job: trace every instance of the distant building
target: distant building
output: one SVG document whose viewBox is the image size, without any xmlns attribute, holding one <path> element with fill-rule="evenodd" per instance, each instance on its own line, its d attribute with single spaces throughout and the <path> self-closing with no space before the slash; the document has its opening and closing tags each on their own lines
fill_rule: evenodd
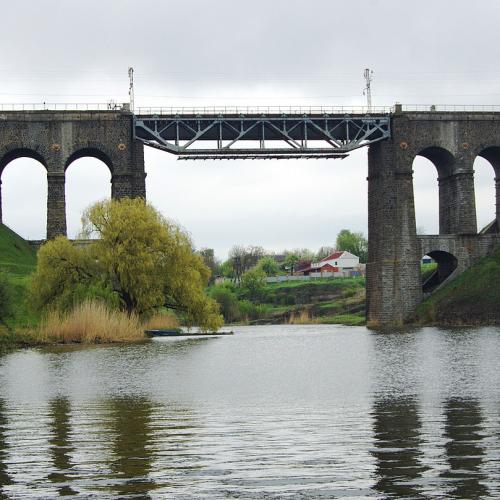
<svg viewBox="0 0 500 500">
<path fill-rule="evenodd" d="M 346 251 L 336 251 L 318 262 L 313 262 L 308 266 L 296 270 L 296 274 L 307 276 L 312 275 L 324 274 L 333 275 L 333 273 L 342 273 L 352 271 L 357 271 L 359 268 L 359 257 L 356 256 Z"/>
<path fill-rule="evenodd" d="M 310 268 L 312 264 L 312 261 L 310 260 L 300 260 L 296 263 L 294 273 L 296 276 L 297 274 L 300 275 L 302 270 Z"/>
</svg>

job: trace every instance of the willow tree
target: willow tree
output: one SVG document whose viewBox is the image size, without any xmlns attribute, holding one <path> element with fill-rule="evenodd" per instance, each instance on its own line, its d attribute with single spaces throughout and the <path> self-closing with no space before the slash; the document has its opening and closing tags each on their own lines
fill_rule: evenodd
<svg viewBox="0 0 500 500">
<path fill-rule="evenodd" d="M 210 276 L 210 272 L 199 255 L 195 254 L 188 235 L 143 200 L 126 198 L 121 200 L 110 200 L 97 203 L 86 210 L 82 218 L 83 228 L 81 236 L 92 239 L 92 243 L 83 247 L 76 247 L 65 238 L 60 237 L 45 244 L 39 251 L 37 269 L 31 281 L 30 292 L 36 307 L 42 309 L 51 307 L 66 308 L 83 298 L 102 298 L 109 303 L 116 303 L 118 307 L 130 313 L 146 315 L 161 307 L 168 307 L 182 312 L 189 324 L 197 324 L 204 329 L 215 330 L 221 326 L 222 322 L 217 303 L 205 295 L 204 290 Z"/>
</svg>

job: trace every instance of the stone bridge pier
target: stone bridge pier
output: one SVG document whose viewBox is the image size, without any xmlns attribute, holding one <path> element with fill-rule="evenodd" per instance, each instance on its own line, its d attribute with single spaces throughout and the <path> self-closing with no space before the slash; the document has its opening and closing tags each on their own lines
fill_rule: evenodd
<svg viewBox="0 0 500 500">
<path fill-rule="evenodd" d="M 477 235 L 477 229 L 474 188 L 474 161 L 479 155 L 489 161 L 495 171 L 496 199 L 496 220 L 492 225 L 496 234 L 500 228 L 500 113 L 401 112 L 398 108 L 391 118 L 391 138 L 370 146 L 368 156 L 368 226 L 369 254 L 367 268 L 367 320 L 372 326 L 397 325 L 409 320 L 423 297 L 420 263 L 423 255 L 428 254 L 435 257 L 441 276 L 445 278 L 462 271 L 490 252 L 500 241 L 499 235 Z M 436 168 L 439 187 L 439 236 L 417 236 L 416 229 L 413 184 L 413 162 L 417 154 L 429 159 Z"/>
<path fill-rule="evenodd" d="M 146 197 L 143 142 L 134 139 L 133 116 L 130 112 L 110 111 L 83 112 L 73 111 L 62 112 L 46 111 L 22 112 L 0 112 L 0 175 L 7 164 L 20 157 L 29 157 L 37 160 L 46 168 L 48 189 L 47 204 L 47 239 L 66 234 L 65 176 L 67 169 L 72 162 L 83 157 L 94 157 L 104 162 L 111 171 L 112 197 Z M 1 181 L 0 183 L 0 223 L 1 221 Z"/>
</svg>

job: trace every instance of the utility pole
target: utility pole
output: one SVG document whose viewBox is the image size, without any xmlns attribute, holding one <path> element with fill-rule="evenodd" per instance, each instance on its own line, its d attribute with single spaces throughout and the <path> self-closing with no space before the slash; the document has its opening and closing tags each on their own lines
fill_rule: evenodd
<svg viewBox="0 0 500 500">
<path fill-rule="evenodd" d="M 373 71 L 368 68 L 366 68 L 364 72 L 364 76 L 366 84 L 366 86 L 363 92 L 363 95 L 366 95 L 367 99 L 367 106 L 369 114 L 372 110 L 371 91 L 371 83 L 373 76 Z"/>
<path fill-rule="evenodd" d="M 129 79 L 129 100 L 130 110 L 133 114 L 134 112 L 134 82 L 133 77 L 134 71 L 133 67 L 129 67 L 128 71 Z"/>
</svg>

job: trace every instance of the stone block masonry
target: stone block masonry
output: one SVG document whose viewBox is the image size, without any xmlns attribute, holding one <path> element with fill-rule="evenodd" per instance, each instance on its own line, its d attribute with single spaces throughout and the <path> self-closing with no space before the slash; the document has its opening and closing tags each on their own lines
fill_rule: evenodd
<svg viewBox="0 0 500 500">
<path fill-rule="evenodd" d="M 391 119 L 391 138 L 370 146 L 368 157 L 368 225 L 369 255 L 367 267 L 367 323 L 374 326 L 400 325 L 410 318 L 423 297 L 420 270 L 420 260 L 424 254 L 444 252 L 454 256 L 457 263 L 457 271 L 461 272 L 500 245 L 500 237 L 477 235 L 473 164 L 476 156 L 482 156 L 492 164 L 496 179 L 496 227 L 500 229 L 500 217 L 500 113 L 486 113 L 396 112 Z M 413 161 L 417 155 L 425 157 L 435 164 L 439 185 L 439 220 L 440 236 L 417 236 L 416 231 L 413 184 Z"/>
<path fill-rule="evenodd" d="M 40 161 L 47 170 L 48 191 L 47 204 L 47 239 L 53 238 L 58 235 L 66 235 L 65 173 L 70 164 L 79 158 L 88 156 L 97 158 L 105 163 L 111 172 L 112 198 L 146 196 L 143 142 L 134 139 L 133 116 L 130 112 L 104 111 L 86 112 L 68 111 L 61 112 L 45 111 L 26 112 L 0 112 L 0 175 L 7 164 L 20 157 L 29 157 Z"/>
<path fill-rule="evenodd" d="M 460 272 L 498 245 L 498 236 L 486 237 L 477 235 L 473 162 L 478 155 L 492 163 L 496 180 L 496 230 L 500 230 L 500 113 L 401 112 L 400 105 L 391 116 L 391 138 L 369 145 L 368 164 L 368 226 L 369 254 L 367 268 L 367 318 L 370 325 L 401 325 L 412 315 L 423 296 L 419 262 L 424 253 L 448 254 L 453 256 L 447 263 L 457 263 Z M 0 175 L 7 164 L 18 157 L 31 157 L 41 162 L 47 170 L 48 189 L 47 208 L 47 239 L 66 234 L 65 173 L 70 164 L 81 157 L 90 156 L 103 161 L 111 172 L 113 198 L 146 196 L 143 142 L 134 139 L 134 116 L 128 111 L 67 111 L 63 112 L 36 111 L 32 112 L 0 112 Z M 416 231 L 413 185 L 413 161 L 417 155 L 425 157 L 435 164 L 439 185 L 439 236 L 417 236 Z M 442 275 L 448 274 L 449 268 Z"/>
</svg>

